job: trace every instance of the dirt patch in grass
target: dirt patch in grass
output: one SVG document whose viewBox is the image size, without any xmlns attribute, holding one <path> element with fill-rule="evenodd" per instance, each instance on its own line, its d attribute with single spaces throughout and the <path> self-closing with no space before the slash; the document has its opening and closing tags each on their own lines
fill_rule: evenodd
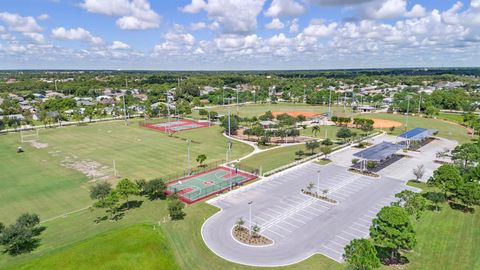
<svg viewBox="0 0 480 270">
<path fill-rule="evenodd" d="M 254 234 L 250 235 L 249 231 L 246 227 L 235 226 L 232 230 L 232 234 L 235 239 L 240 242 L 248 245 L 257 246 L 265 246 L 273 244 L 273 241 L 266 237 L 259 234 Z"/>
<path fill-rule="evenodd" d="M 397 121 L 382 119 L 378 119 L 374 118 L 376 119 L 371 119 L 374 120 L 374 124 L 373 127 L 376 128 L 381 128 L 386 129 L 384 128 L 399 127 L 403 124 Z"/>
<path fill-rule="evenodd" d="M 312 118 L 319 115 L 318 113 L 309 112 L 295 111 L 291 111 L 289 112 L 272 112 L 272 115 L 276 117 L 276 116 L 284 114 L 286 114 L 293 117 L 298 117 L 296 116 L 302 115 L 308 118 Z"/>
<path fill-rule="evenodd" d="M 43 149 L 48 147 L 49 146 L 48 143 L 42 143 L 37 141 L 34 141 L 30 142 L 31 146 L 37 149 Z"/>
<path fill-rule="evenodd" d="M 67 156 L 62 160 L 61 165 L 67 168 L 76 170 L 80 172 L 93 180 L 102 180 L 106 181 L 114 178 L 113 174 L 113 170 L 108 166 L 103 165 L 97 161 L 89 160 L 80 160 L 74 156 Z"/>
</svg>

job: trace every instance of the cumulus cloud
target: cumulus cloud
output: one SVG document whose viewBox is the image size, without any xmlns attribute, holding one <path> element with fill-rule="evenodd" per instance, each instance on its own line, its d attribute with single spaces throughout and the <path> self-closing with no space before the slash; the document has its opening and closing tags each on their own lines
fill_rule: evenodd
<svg viewBox="0 0 480 270">
<path fill-rule="evenodd" d="M 161 16 L 159 15 L 152 9 L 148 0 L 111 0 L 107 1 L 101 0 L 85 0 L 79 5 L 89 12 L 110 16 L 121 17 L 115 22 L 120 29 L 127 30 L 139 30 L 157 28 L 160 26 Z"/>
<path fill-rule="evenodd" d="M 102 38 L 93 36 L 90 32 L 84 29 L 79 27 L 80 28 L 65 29 L 64 27 L 60 27 L 52 30 L 51 33 L 53 38 L 61 40 L 71 40 L 84 41 L 90 43 L 90 44 L 95 46 L 102 45 L 104 42 Z"/>
<path fill-rule="evenodd" d="M 285 25 L 278 18 L 274 18 L 271 22 L 265 25 L 265 28 L 270 29 L 274 29 L 278 30 L 283 29 Z"/>
<path fill-rule="evenodd" d="M 327 6 L 338 6 L 351 5 L 355 5 L 369 2 L 376 1 L 374 0 L 308 0 L 308 2 L 315 4 Z"/>
<path fill-rule="evenodd" d="M 205 1 L 201 0 L 193 0 L 190 4 L 183 7 L 181 10 L 188 13 L 197 13 L 201 11 L 207 12 L 208 18 L 218 23 L 218 24 L 225 34 L 246 34 L 253 33 L 257 26 L 257 17 L 261 12 L 264 6 L 265 0 L 209 0 Z"/>
<path fill-rule="evenodd" d="M 296 33 L 300 30 L 299 29 L 298 19 L 293 19 L 295 20 L 292 20 L 290 25 L 289 32 L 292 33 Z"/>
<path fill-rule="evenodd" d="M 375 19 L 391 19 L 401 17 L 420 17 L 425 16 L 426 12 L 425 8 L 419 4 L 414 5 L 410 11 L 407 10 L 407 0 L 378 0 L 371 3 L 363 5 L 362 11 L 363 15 L 368 18 Z"/>
<path fill-rule="evenodd" d="M 199 22 L 195 23 L 191 23 L 190 25 L 190 29 L 194 31 L 196 31 L 201 30 L 206 28 L 207 26 L 205 22 Z"/>
<path fill-rule="evenodd" d="M 312 20 L 309 25 L 305 28 L 303 32 L 306 36 L 321 37 L 325 37 L 331 35 L 336 29 L 338 25 L 336 22 L 331 23 L 327 25 L 328 24 L 324 24 L 322 20 Z"/>
<path fill-rule="evenodd" d="M 27 32 L 22 34 L 31 40 L 35 42 L 40 44 L 45 43 L 45 39 L 43 35 L 44 34 L 36 33 Z"/>
<path fill-rule="evenodd" d="M 272 17 L 276 17 L 287 16 L 296 17 L 302 15 L 306 10 L 304 6 L 293 0 L 273 0 L 270 6 L 265 13 L 266 16 Z"/>
<path fill-rule="evenodd" d="M 158 55 L 161 54 L 167 54 L 174 55 L 179 54 L 182 52 L 190 52 L 195 44 L 195 38 L 192 34 L 185 32 L 185 29 L 179 25 L 175 25 L 173 29 L 168 32 L 164 36 L 164 42 L 155 46 L 154 49 L 154 53 Z"/>
<path fill-rule="evenodd" d="M 130 45 L 127 44 L 120 41 L 114 41 L 110 47 L 111 49 L 116 50 L 126 50 L 131 48 Z"/>
<path fill-rule="evenodd" d="M 17 14 L 5 12 L 1 12 L 3 13 L 0 13 L 0 21 L 2 21 L 8 25 L 8 30 L 16 32 L 41 32 L 43 29 L 39 26 L 34 18 L 30 16 L 24 17 Z"/>
</svg>

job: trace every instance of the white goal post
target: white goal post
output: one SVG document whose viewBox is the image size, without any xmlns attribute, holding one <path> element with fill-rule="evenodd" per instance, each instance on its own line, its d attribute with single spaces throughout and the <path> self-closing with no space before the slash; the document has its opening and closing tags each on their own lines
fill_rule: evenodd
<svg viewBox="0 0 480 270">
<path fill-rule="evenodd" d="M 34 142 L 39 140 L 39 133 L 38 129 L 35 129 L 31 130 L 21 130 L 20 133 L 21 142 L 23 143 L 30 142 Z"/>
</svg>

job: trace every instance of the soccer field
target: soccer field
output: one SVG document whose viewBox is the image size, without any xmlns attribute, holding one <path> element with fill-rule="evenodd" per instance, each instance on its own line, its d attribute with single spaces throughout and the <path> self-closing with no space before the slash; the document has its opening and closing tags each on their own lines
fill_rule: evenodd
<svg viewBox="0 0 480 270">
<path fill-rule="evenodd" d="M 187 169 L 187 139 L 191 139 L 190 154 L 192 166 L 196 166 L 195 157 L 201 153 L 207 156 L 207 163 L 224 159 L 226 151 L 226 139 L 222 136 L 220 128 L 216 126 L 180 132 L 172 138 L 160 132 L 141 127 L 136 122 L 126 126 L 119 122 L 93 124 L 79 127 L 75 126 L 44 130 L 40 130 L 40 140 L 45 148 L 37 149 L 26 143 L 21 145 L 19 133 L 0 136 L 0 188 L 0 221 L 8 223 L 24 212 L 35 212 L 44 220 L 89 206 L 91 202 L 88 193 L 89 182 L 93 177 L 109 179 L 113 178 L 113 159 L 119 177 L 127 177 L 133 180 L 140 179 L 148 179 L 181 173 Z M 245 144 L 233 142 L 233 158 L 238 158 L 252 151 L 251 147 Z M 15 148 L 20 145 L 24 147 L 25 153 L 17 154 Z"/>
</svg>

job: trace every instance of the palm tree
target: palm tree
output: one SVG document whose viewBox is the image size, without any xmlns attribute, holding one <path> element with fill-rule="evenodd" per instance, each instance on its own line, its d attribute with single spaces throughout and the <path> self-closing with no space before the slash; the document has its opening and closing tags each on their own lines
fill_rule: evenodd
<svg viewBox="0 0 480 270">
<path fill-rule="evenodd" d="M 315 137 L 317 137 L 317 133 L 320 132 L 320 126 L 318 125 L 316 125 L 312 127 L 312 133 L 313 133 Z"/>
<path fill-rule="evenodd" d="M 307 185 L 307 189 L 310 194 L 311 192 L 315 186 L 316 185 L 312 182 L 311 182 Z"/>
<path fill-rule="evenodd" d="M 253 237 L 258 237 L 258 233 L 259 233 L 261 229 L 260 226 L 259 226 L 256 224 L 252 226 L 252 233 Z"/>
<path fill-rule="evenodd" d="M 236 223 L 236 227 L 237 229 L 241 229 L 242 227 L 245 223 L 244 219 L 242 218 L 244 217 L 240 217 L 237 221 Z"/>
</svg>

